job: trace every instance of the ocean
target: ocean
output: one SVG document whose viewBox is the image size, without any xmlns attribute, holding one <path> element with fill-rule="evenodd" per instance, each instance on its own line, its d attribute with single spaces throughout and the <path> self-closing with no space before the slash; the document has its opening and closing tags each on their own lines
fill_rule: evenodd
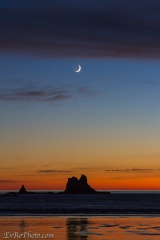
<svg viewBox="0 0 160 240">
<path fill-rule="evenodd" d="M 22 195 L 18 194 L 8 195 L 0 194 L 0 239 L 4 239 L 8 236 L 8 239 L 16 238 L 23 239 L 28 239 L 35 238 L 39 239 L 74 240 L 94 240 L 101 239 L 99 240 L 110 239 L 115 240 L 126 239 L 130 240 L 135 239 L 145 240 L 160 239 L 160 192 L 113 192 L 110 194 L 73 195 L 69 195 L 54 193 L 41 193 Z"/>
<path fill-rule="evenodd" d="M 48 193 L 24 194 L 16 194 L 10 195 L 0 194 L 0 214 L 5 216 L 10 215 L 50 215 L 61 214 L 66 215 L 70 214 L 95 215 L 105 215 L 112 214 L 116 215 L 123 214 L 127 215 L 144 214 L 153 214 L 155 215 L 160 214 L 160 194 L 156 192 L 152 193 L 150 192 L 136 193 L 138 192 L 118 193 L 114 192 L 110 194 L 90 194 L 78 195 L 55 193 Z"/>
</svg>

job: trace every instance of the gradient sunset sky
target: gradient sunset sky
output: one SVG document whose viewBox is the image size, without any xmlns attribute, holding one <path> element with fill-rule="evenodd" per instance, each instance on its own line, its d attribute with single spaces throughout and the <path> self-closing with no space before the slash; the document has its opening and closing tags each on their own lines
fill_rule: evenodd
<svg viewBox="0 0 160 240">
<path fill-rule="evenodd" d="M 19 189 L 23 183 L 27 189 L 64 189 L 68 178 L 74 176 L 79 178 L 81 174 L 87 175 L 89 184 L 96 189 L 160 189 L 160 1 L 156 0 L 120 0 L 69 0 L 1 0 L 0 5 L 0 158 L 0 189 Z M 80 63 L 82 70 L 78 73 L 74 72 Z"/>
</svg>

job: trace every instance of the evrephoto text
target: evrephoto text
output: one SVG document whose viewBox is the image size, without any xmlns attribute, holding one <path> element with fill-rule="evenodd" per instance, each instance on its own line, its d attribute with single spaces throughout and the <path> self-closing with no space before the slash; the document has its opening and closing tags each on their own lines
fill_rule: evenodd
<svg viewBox="0 0 160 240">
<path fill-rule="evenodd" d="M 21 233 L 17 232 L 5 232 L 4 235 L 4 239 L 13 239 L 11 238 L 16 239 L 16 238 L 19 239 L 23 239 L 27 238 L 36 239 L 52 239 L 54 238 L 54 234 L 50 234 L 46 233 L 47 234 L 41 233 L 33 233 L 30 231 Z"/>
</svg>

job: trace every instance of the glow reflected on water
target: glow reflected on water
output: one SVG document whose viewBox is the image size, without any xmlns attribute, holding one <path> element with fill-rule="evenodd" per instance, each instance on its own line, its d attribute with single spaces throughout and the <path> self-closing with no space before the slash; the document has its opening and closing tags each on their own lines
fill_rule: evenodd
<svg viewBox="0 0 160 240">
<path fill-rule="evenodd" d="M 22 217 L 0 217 L 0 236 L 2 240 L 6 231 L 12 233 L 17 232 L 21 234 L 25 232 L 35 233 L 40 234 L 54 234 L 54 239 L 59 240 L 94 240 L 101 239 L 99 240 L 110 239 L 128 239 L 133 240 L 137 239 L 144 240 L 160 239 L 160 217 L 138 216 L 134 216 L 126 217 L 122 216 L 92 217 L 59 217 L 61 216 L 53 217 Z M 29 237 L 24 239 L 30 239 Z"/>
</svg>

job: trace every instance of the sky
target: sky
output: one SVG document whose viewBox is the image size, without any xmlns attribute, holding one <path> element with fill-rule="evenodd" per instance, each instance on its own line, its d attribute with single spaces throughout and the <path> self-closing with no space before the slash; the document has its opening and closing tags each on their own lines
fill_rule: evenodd
<svg viewBox="0 0 160 240">
<path fill-rule="evenodd" d="M 65 189 L 67 179 L 73 176 L 80 178 L 81 174 L 85 174 L 88 178 L 88 182 L 94 189 L 115 190 L 160 190 L 160 113 L 159 109 L 160 93 L 160 2 L 156 0 L 129 0 L 91 0 L 71 0 L 67 2 L 63 0 L 13 0 L 1 0 L 0 5 L 0 26 L 1 30 L 0 45 L 0 190 L 9 189 L 19 189 L 23 183 L 28 190 L 54 190 Z M 78 65 L 82 66 L 81 71 L 77 73 Z"/>
</svg>

